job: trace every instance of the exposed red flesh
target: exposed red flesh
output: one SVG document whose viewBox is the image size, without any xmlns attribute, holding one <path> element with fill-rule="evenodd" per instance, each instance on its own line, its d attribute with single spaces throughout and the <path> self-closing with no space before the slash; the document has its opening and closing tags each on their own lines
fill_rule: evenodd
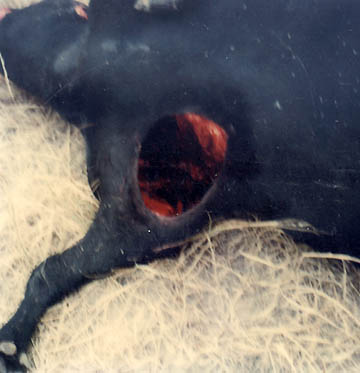
<svg viewBox="0 0 360 373">
<path fill-rule="evenodd" d="M 177 216 L 200 201 L 219 173 L 225 159 L 228 137 L 224 129 L 214 122 L 197 114 L 188 113 L 172 117 L 176 124 L 176 139 L 169 138 L 167 142 L 164 136 L 173 136 L 175 132 L 164 132 L 163 128 L 156 132 L 150 147 L 150 154 L 156 154 L 160 152 L 164 158 L 158 157 L 155 162 L 152 158 L 139 159 L 139 172 L 138 176 L 140 189 L 144 203 L 151 211 L 162 216 Z M 171 150 L 174 154 L 161 153 L 161 145 L 168 142 L 175 146 Z M 165 124 L 166 131 L 166 125 L 175 126 L 173 121 Z M 158 134 L 161 138 L 155 139 Z M 170 159 L 165 159 L 166 155 Z M 151 178 L 146 176 L 150 174 Z"/>
<path fill-rule="evenodd" d="M 164 200 L 157 199 L 153 198 L 151 198 L 147 192 L 143 190 L 141 194 L 144 202 L 147 207 L 152 211 L 160 215 L 169 217 L 174 216 L 178 213 L 177 212 L 169 203 Z"/>
<path fill-rule="evenodd" d="M 209 161 L 214 162 L 223 162 L 225 158 L 228 137 L 224 129 L 214 122 L 202 116 L 192 113 L 187 113 L 180 115 L 176 115 L 179 131 L 182 132 L 186 131 L 190 126 L 195 133 L 204 152 L 207 156 Z"/>
</svg>

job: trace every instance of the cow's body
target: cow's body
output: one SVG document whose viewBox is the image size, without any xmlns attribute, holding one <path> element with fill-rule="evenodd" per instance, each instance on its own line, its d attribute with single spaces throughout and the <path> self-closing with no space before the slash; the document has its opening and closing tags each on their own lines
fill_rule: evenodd
<svg viewBox="0 0 360 373">
<path fill-rule="evenodd" d="M 154 252 L 169 246 L 199 231 L 208 220 L 208 212 L 214 217 L 296 218 L 307 221 L 324 233 L 319 236 L 305 235 L 298 238 L 320 249 L 342 249 L 357 256 L 360 252 L 360 26 L 357 19 L 360 12 L 360 3 L 356 0 L 343 1 L 337 0 L 261 0 L 175 1 L 92 0 L 89 10 L 89 22 L 73 14 L 74 3 L 68 0 L 48 1 L 6 16 L 0 24 L 0 50 L 4 58 L 10 79 L 52 105 L 69 119 L 77 122 L 90 121 L 96 125 L 84 131 L 89 145 L 89 167 L 92 175 L 99 177 L 101 204 L 99 212 L 86 237 L 77 245 L 60 256 L 52 257 L 35 269 L 29 282 L 25 298 L 17 313 L 0 332 L 0 339 L 15 342 L 17 353 L 3 358 L 9 372 L 26 349 L 38 319 L 46 308 L 96 275 L 108 273 L 111 269 L 155 258 Z M 226 157 L 221 175 L 196 206 L 173 218 L 159 216 L 145 207 L 138 185 L 137 170 L 141 146 L 159 119 L 190 112 L 216 122 L 225 129 L 228 139 Z M 36 14 L 41 18 L 40 26 L 33 31 L 38 42 L 31 45 L 31 25 Z"/>
</svg>

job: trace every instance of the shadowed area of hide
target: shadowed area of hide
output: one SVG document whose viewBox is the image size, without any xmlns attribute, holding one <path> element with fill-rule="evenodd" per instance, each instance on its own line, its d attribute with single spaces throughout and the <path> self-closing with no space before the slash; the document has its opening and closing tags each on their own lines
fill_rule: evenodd
<svg viewBox="0 0 360 373">
<path fill-rule="evenodd" d="M 313 253 L 308 248 L 296 246 L 273 222 L 228 222 L 210 226 L 203 236 L 188 243 L 179 258 L 117 271 L 109 278 L 95 281 L 48 311 L 39 325 L 30 355 L 35 365 L 34 372 L 102 372 L 219 372 L 223 371 L 242 372 L 358 372 L 360 368 L 360 345 L 359 274 L 347 256 Z M 48 256 L 71 246 L 85 234 L 99 205 L 88 185 L 85 162 L 85 144 L 78 130 L 65 123 L 56 115 L 24 97 L 12 86 L 13 98 L 5 81 L 1 78 L 0 89 L 0 324 L 4 323 L 17 307 L 32 269 Z"/>
</svg>

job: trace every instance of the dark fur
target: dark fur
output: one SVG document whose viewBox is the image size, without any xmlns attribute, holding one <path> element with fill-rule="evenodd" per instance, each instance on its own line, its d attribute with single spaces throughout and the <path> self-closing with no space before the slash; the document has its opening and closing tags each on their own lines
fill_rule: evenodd
<svg viewBox="0 0 360 373">
<path fill-rule="evenodd" d="M 208 220 L 208 212 L 214 217 L 296 218 L 307 221 L 326 234 L 296 236 L 318 249 L 332 250 L 338 249 L 359 256 L 360 242 L 360 28 L 358 20 L 360 4 L 357 0 L 218 0 L 150 1 L 151 8 L 134 7 L 134 0 L 92 0 L 89 10 L 89 22 L 75 15 L 73 0 L 47 1 L 7 15 L 0 23 L 0 50 L 5 60 L 9 77 L 19 85 L 57 109 L 68 119 L 76 123 L 87 121 L 97 124 L 84 131 L 89 147 L 89 172 L 100 179 L 100 209 L 90 230 L 81 242 L 61 254 L 49 258 L 34 270 L 28 283 L 24 300 L 13 317 L 0 331 L 0 341 L 13 341 L 18 349 L 14 356 L 0 355 L 0 361 L 8 372 L 23 368 L 18 361 L 21 352 L 26 351 L 38 320 L 48 307 L 96 276 L 109 273 L 112 269 L 155 259 L 159 248 L 171 246 L 202 229 Z M 159 218 L 144 207 L 137 184 L 136 171 L 141 142 L 155 122 L 166 115 L 189 111 L 204 115 L 222 125 L 230 137 L 223 172 L 213 188 L 197 206 L 176 218 Z"/>
</svg>

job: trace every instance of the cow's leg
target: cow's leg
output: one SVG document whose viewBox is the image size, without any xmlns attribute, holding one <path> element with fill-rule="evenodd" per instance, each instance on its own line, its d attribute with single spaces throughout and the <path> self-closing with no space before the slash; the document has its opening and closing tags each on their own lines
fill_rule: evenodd
<svg viewBox="0 0 360 373">
<path fill-rule="evenodd" d="M 11 372 L 15 371 L 26 366 L 25 354 L 38 321 L 44 313 L 46 309 L 64 296 L 70 291 L 77 288 L 86 281 L 76 267 L 67 262 L 68 258 L 76 255 L 80 248 L 76 246 L 62 255 L 55 255 L 47 259 L 34 269 L 27 284 L 24 298 L 16 312 L 10 320 L 3 327 L 0 331 L 0 351 L 0 371 Z"/>
<path fill-rule="evenodd" d="M 0 330 L 0 373 L 26 370 L 26 352 L 38 322 L 48 308 L 69 294 L 96 277 L 109 273 L 113 268 L 130 266 L 133 262 L 128 260 L 127 254 L 132 251 L 132 247 L 136 244 L 132 236 L 125 233 L 122 241 L 122 233 L 118 231 L 115 233 L 111 228 L 112 223 L 108 221 L 113 218 L 113 212 L 108 203 L 102 206 L 91 228 L 83 240 L 73 247 L 60 254 L 49 257 L 34 269 L 27 284 L 24 298 L 14 315 Z M 134 238 L 137 232 L 133 230 Z"/>
</svg>

